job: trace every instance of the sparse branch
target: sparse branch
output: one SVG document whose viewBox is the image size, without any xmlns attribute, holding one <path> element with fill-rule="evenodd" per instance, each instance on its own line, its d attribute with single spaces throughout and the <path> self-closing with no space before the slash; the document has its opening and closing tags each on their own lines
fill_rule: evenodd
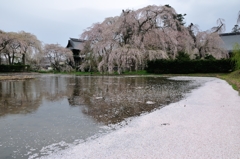
<svg viewBox="0 0 240 159">
<path fill-rule="evenodd" d="M 214 27 L 210 30 L 213 30 L 211 31 L 217 33 L 221 33 L 225 31 L 226 27 L 225 24 L 225 20 L 221 18 L 220 17 L 217 21 L 218 26 Z"/>
<path fill-rule="evenodd" d="M 240 24 L 240 10 L 238 13 L 237 24 Z"/>
</svg>

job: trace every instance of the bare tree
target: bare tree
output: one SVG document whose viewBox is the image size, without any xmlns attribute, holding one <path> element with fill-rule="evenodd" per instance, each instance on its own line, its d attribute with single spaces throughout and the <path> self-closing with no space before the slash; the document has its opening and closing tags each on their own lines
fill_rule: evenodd
<svg viewBox="0 0 240 159">
<path fill-rule="evenodd" d="M 70 50 L 63 47 L 58 44 L 45 44 L 43 51 L 45 55 L 45 57 L 47 57 L 51 64 L 51 65 L 55 70 L 60 71 L 71 71 L 72 69 L 70 65 L 71 62 L 74 62 L 73 57 L 73 55 L 71 51 Z"/>
</svg>

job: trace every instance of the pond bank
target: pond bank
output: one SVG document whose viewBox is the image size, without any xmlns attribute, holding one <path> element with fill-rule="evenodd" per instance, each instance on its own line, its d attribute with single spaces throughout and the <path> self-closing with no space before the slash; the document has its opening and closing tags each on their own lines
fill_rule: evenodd
<svg viewBox="0 0 240 159">
<path fill-rule="evenodd" d="M 240 120 L 239 116 L 240 112 L 240 97 L 237 91 L 233 90 L 231 86 L 225 81 L 215 78 L 208 78 L 208 82 L 188 95 L 188 97 L 178 102 L 146 115 L 141 116 L 133 119 L 128 125 L 102 137 L 92 140 L 86 142 L 68 149 L 46 157 L 47 158 L 70 158 L 122 158 L 162 158 L 166 159 L 175 158 L 183 158 L 187 159 L 194 158 L 202 159 L 209 158 L 240 158 Z M 195 77 L 199 79 L 203 77 Z"/>
<path fill-rule="evenodd" d="M 34 79 L 36 74 L 37 75 L 40 73 L 25 72 L 21 73 L 17 72 L 18 73 L 0 73 L 0 81 L 11 80 L 23 80 Z"/>
<path fill-rule="evenodd" d="M 34 77 L 32 76 L 0 76 L 0 81 L 5 80 L 21 80 L 34 79 Z"/>
</svg>

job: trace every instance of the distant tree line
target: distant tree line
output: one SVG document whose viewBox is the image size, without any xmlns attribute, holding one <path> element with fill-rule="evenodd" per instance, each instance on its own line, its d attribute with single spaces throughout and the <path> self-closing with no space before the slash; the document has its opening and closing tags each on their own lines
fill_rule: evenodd
<svg viewBox="0 0 240 159">
<path fill-rule="evenodd" d="M 46 60 L 52 68 L 57 71 L 72 71 L 74 64 L 72 52 L 68 49 L 57 44 L 45 44 L 43 45 L 41 41 L 34 35 L 30 33 L 22 31 L 20 32 L 5 32 L 1 30 L 0 31 L 0 70 L 11 71 L 18 71 L 23 70 L 23 68 L 29 68 L 28 66 L 24 67 L 24 65 L 30 65 L 32 69 L 36 70 L 40 70 L 41 64 Z M 9 66 L 2 66 L 3 64 Z M 16 64 L 18 66 L 12 66 Z"/>
</svg>

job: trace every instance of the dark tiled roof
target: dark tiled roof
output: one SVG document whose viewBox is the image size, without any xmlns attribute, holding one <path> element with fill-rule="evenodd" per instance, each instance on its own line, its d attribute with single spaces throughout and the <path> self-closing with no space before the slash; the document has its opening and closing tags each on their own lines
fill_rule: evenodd
<svg viewBox="0 0 240 159">
<path fill-rule="evenodd" d="M 71 38 L 69 39 L 75 42 L 84 42 L 85 40 L 73 38 Z"/>
<path fill-rule="evenodd" d="M 84 40 L 74 38 L 70 38 L 70 40 L 68 40 L 68 44 L 67 44 L 66 48 L 68 48 L 72 50 L 74 49 L 77 50 L 83 50 L 83 46 Z"/>
<path fill-rule="evenodd" d="M 229 36 L 236 35 L 240 35 L 240 33 L 223 33 L 218 35 L 223 36 Z"/>
</svg>

